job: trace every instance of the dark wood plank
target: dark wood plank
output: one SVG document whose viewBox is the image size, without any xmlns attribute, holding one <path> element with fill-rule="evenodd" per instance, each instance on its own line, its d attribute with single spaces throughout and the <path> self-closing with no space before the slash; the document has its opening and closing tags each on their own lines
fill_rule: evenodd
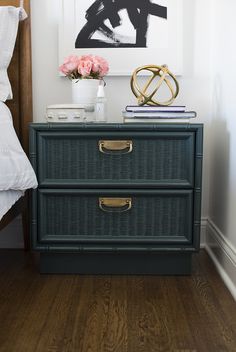
<svg viewBox="0 0 236 352">
<path fill-rule="evenodd" d="M 105 351 L 110 352 L 114 351 L 119 352 L 119 351 L 128 352 L 127 345 L 128 336 L 127 325 L 127 290 L 128 282 L 126 277 L 121 277 L 117 276 L 112 278 L 111 283 L 111 290 L 110 295 L 109 308 L 107 313 L 105 317 L 106 325 L 106 329 L 103 334 L 102 342 L 98 351 Z M 84 349 L 83 352 L 87 352 L 90 349 Z"/>
<path fill-rule="evenodd" d="M 19 67 L 20 77 L 19 81 L 20 97 L 20 122 L 21 136 L 20 138 L 23 148 L 27 155 L 29 154 L 29 124 L 33 119 L 32 89 L 32 66 L 31 43 L 31 33 L 30 10 L 30 0 L 24 1 L 24 7 L 29 17 L 21 23 L 19 29 L 19 44 L 20 50 Z"/>
<path fill-rule="evenodd" d="M 90 276 L 68 275 L 40 275 L 37 268 L 35 258 L 32 254 L 16 251 L 0 251 L 0 352 L 16 351 L 21 352 L 112 352 L 165 352 L 234 352 L 236 348 L 236 304 L 225 287 L 206 253 L 202 250 L 199 255 L 194 255 L 194 268 L 192 276 L 180 277 L 150 276 Z"/>
</svg>

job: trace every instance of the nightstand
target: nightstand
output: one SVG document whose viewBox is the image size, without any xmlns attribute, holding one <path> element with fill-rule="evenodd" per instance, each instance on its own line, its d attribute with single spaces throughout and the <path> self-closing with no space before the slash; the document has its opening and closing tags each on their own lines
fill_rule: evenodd
<svg viewBox="0 0 236 352">
<path fill-rule="evenodd" d="M 32 248 L 40 252 L 41 273 L 127 274 L 153 274 L 182 275 L 191 273 L 191 258 L 193 253 L 199 250 L 200 236 L 203 125 L 199 124 L 134 124 L 92 124 L 56 124 L 30 124 L 30 151 L 31 161 L 38 178 L 39 188 L 33 191 L 32 200 Z"/>
</svg>

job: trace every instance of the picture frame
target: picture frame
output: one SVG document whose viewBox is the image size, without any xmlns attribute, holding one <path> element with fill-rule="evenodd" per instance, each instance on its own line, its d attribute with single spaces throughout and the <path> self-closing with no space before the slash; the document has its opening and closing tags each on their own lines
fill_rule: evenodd
<svg viewBox="0 0 236 352">
<path fill-rule="evenodd" d="M 110 69 L 109 76 L 122 76 L 131 75 L 134 70 L 138 67 L 151 64 L 158 65 L 166 64 L 175 75 L 182 75 L 183 66 L 183 0 L 143 0 L 143 3 L 154 4 L 167 9 L 167 15 L 165 19 L 156 15 L 148 15 L 148 27 L 145 47 L 138 47 L 134 38 L 137 38 L 137 32 L 132 26 L 127 9 L 122 9 L 114 15 L 120 17 L 122 25 L 118 26 L 113 29 L 111 25 L 112 20 L 115 21 L 114 17 L 105 19 L 103 23 L 107 29 L 113 36 L 115 32 L 118 38 L 124 38 L 130 40 L 130 44 L 124 41 L 124 46 L 110 46 L 106 43 L 111 39 L 105 37 L 105 41 L 100 40 L 99 34 L 102 32 L 97 30 L 93 35 L 92 40 L 85 36 L 85 47 L 75 47 L 78 36 L 85 27 L 88 20 L 85 15 L 87 10 L 96 2 L 100 1 L 100 5 L 106 2 L 120 1 L 122 0 L 62 0 L 61 17 L 59 28 L 59 64 L 63 63 L 66 56 L 73 55 L 86 55 L 90 54 L 102 56 L 109 62 Z M 97 44 L 103 46 L 100 42 L 105 43 L 103 47 L 98 47 Z M 123 27 L 123 33 L 118 31 Z M 135 0 L 139 3 L 142 0 Z M 140 8 L 137 13 L 141 13 Z"/>
</svg>

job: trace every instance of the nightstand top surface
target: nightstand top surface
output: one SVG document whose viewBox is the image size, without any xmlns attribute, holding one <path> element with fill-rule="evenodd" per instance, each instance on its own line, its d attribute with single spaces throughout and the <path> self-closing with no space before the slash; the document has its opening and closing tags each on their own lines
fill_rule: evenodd
<svg viewBox="0 0 236 352">
<path fill-rule="evenodd" d="M 88 131 L 86 130 L 95 131 L 104 130 L 137 131 L 163 130 L 194 130 L 203 128 L 203 123 L 176 123 L 171 123 L 30 123 L 31 128 L 38 130 L 45 130 L 49 129 L 56 130 L 74 130 L 76 131 L 81 130 Z"/>
</svg>

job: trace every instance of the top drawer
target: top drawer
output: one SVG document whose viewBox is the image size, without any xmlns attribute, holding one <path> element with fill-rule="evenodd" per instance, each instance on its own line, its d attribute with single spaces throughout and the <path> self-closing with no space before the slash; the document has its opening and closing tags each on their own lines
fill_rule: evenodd
<svg viewBox="0 0 236 352">
<path fill-rule="evenodd" d="M 82 131 L 55 131 L 38 131 L 36 148 L 37 172 L 41 187 L 56 187 L 60 186 L 69 187 L 97 187 L 135 187 L 193 187 L 194 170 L 195 132 L 131 132 Z"/>
</svg>

